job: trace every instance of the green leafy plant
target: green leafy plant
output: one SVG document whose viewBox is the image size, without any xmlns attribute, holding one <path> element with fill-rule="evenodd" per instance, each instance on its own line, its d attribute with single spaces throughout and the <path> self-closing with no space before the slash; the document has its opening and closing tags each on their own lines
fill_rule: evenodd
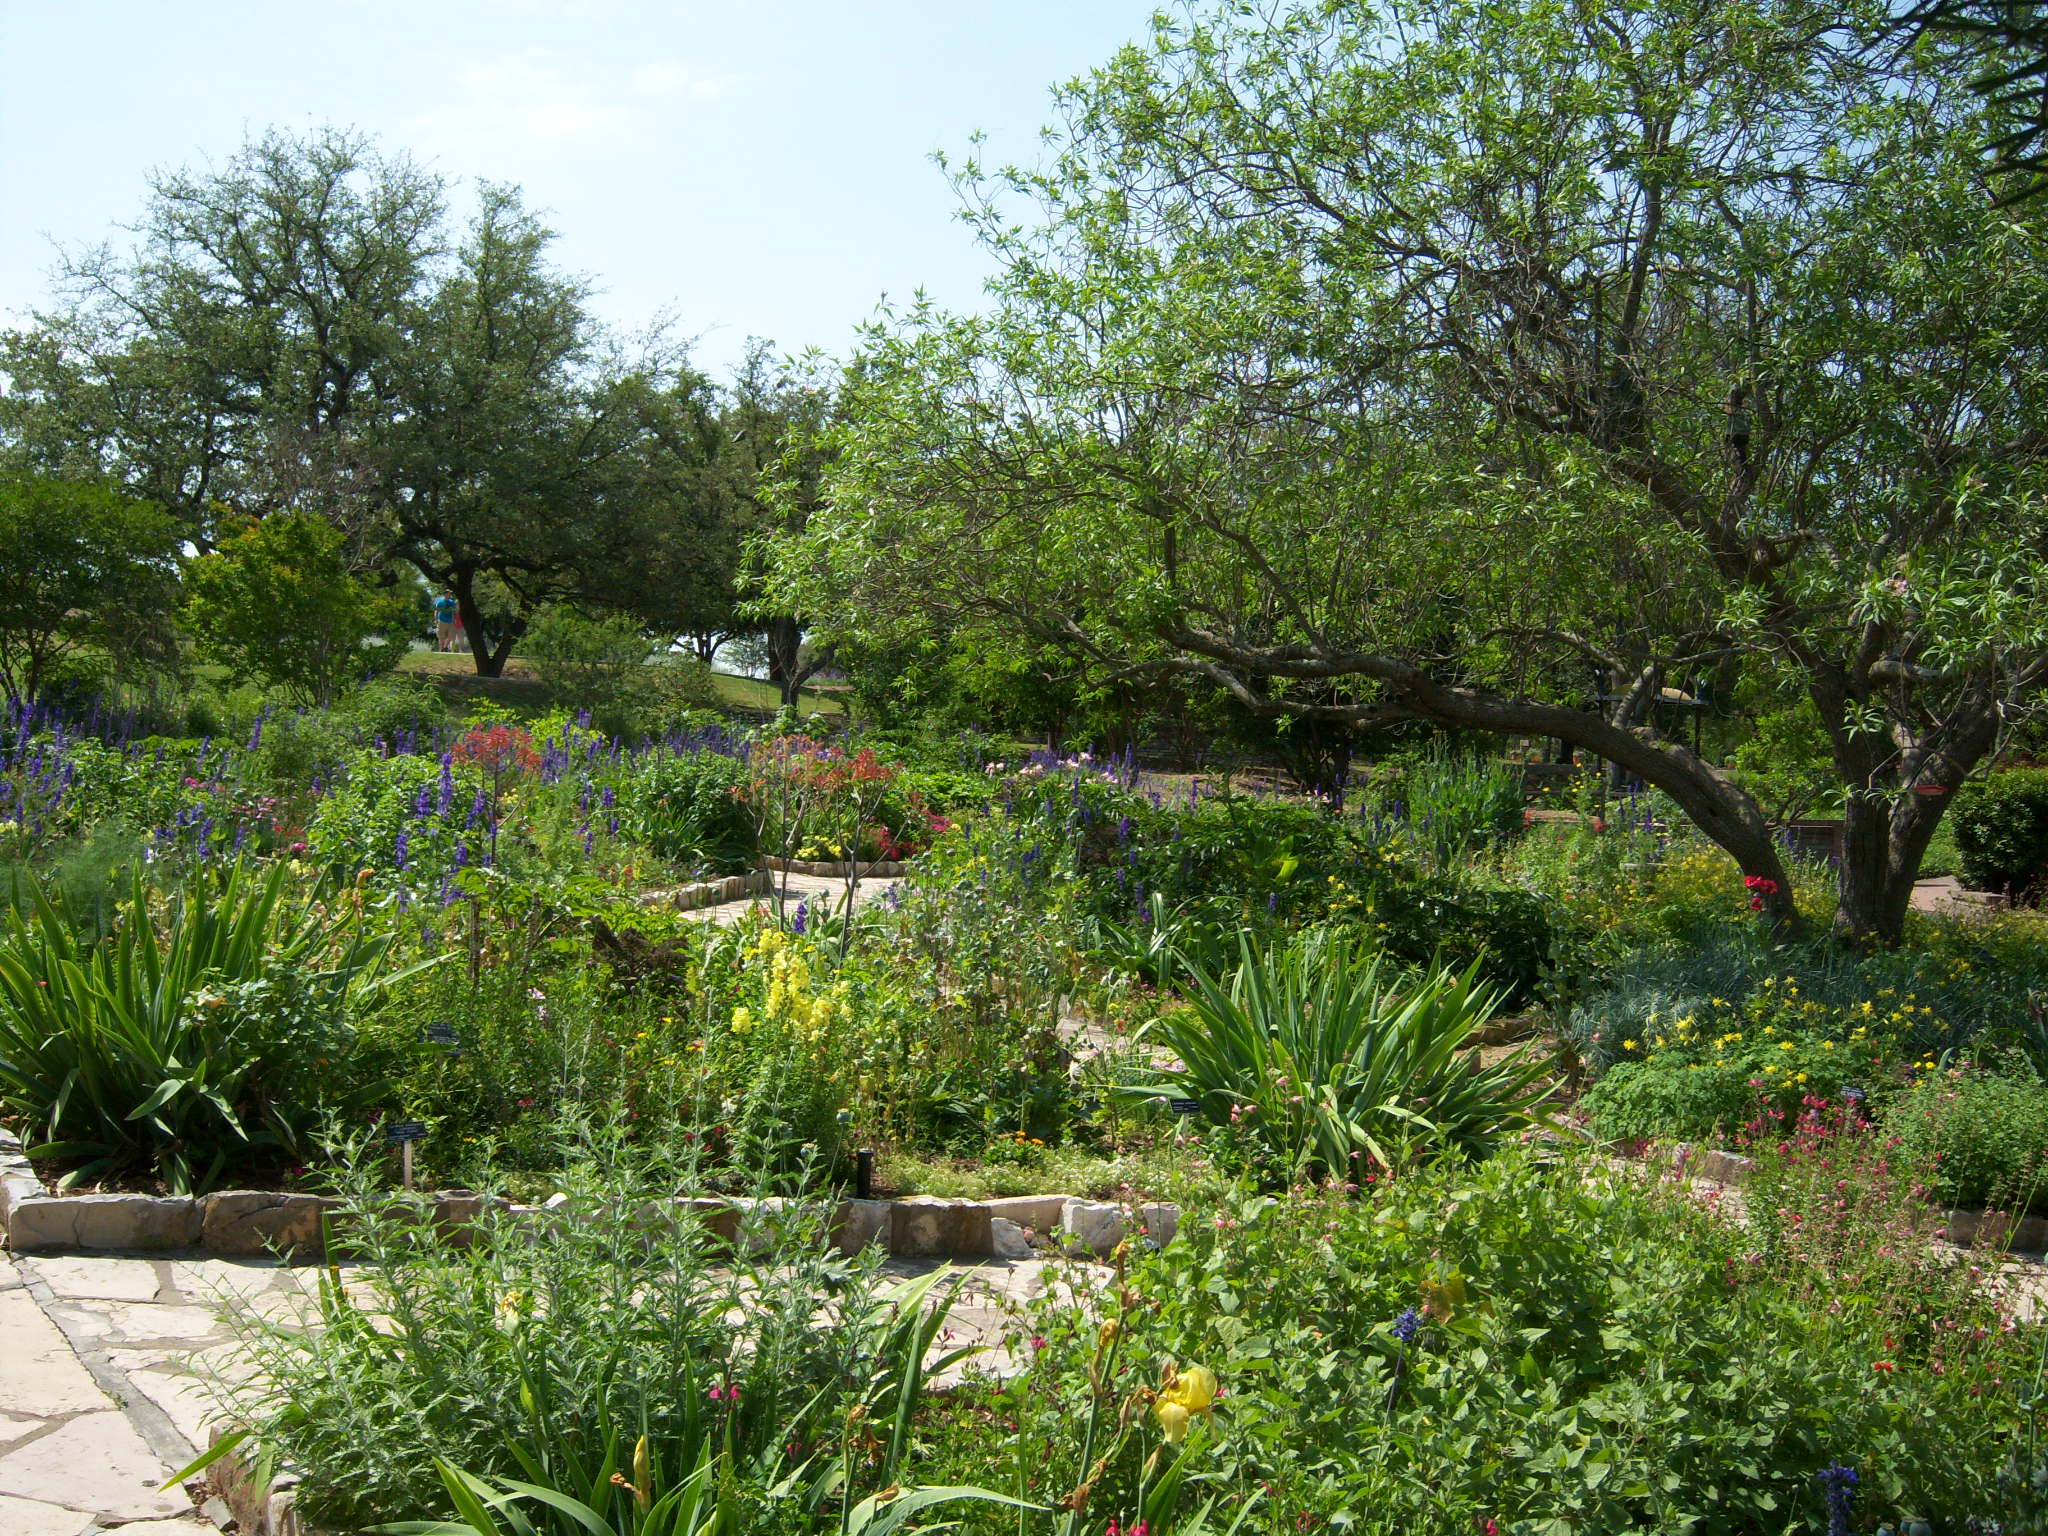
<svg viewBox="0 0 2048 1536">
<path fill-rule="evenodd" d="M 239 1161 L 268 1152 L 298 1154 L 321 1108 L 309 1090 L 324 1077 L 318 1059 L 341 1054 L 349 1009 L 368 993 L 421 969 L 381 972 L 391 938 L 288 906 L 283 866 L 260 879 L 238 864 L 222 874 L 197 876 L 153 919 L 150 890 L 138 868 L 124 915 L 109 936 L 95 941 L 40 887 L 5 913 L 0 935 L 0 1104 L 32 1134 L 31 1155 L 74 1160 L 67 1185 L 147 1167 L 177 1194 L 211 1188 Z"/>
<path fill-rule="evenodd" d="M 1304 1168 L 1342 1179 L 1366 1157 L 1383 1166 L 1405 1165 L 1427 1156 L 1483 1154 L 1506 1132 L 1531 1125 L 1547 1092 L 1540 1084 L 1547 1064 L 1524 1053 L 1483 1068 L 1469 1053 L 1475 1031 L 1495 1014 L 1502 995 L 1478 984 L 1478 967 L 1394 975 L 1381 956 L 1343 934 L 1317 929 L 1280 948 L 1256 952 L 1247 941 L 1235 972 L 1225 980 L 1191 965 L 1191 1007 L 1166 1013 L 1146 1036 L 1171 1051 L 1181 1065 L 1144 1073 L 1120 1091 L 1127 1098 L 1189 1097 L 1208 1123 L 1249 1139 L 1286 1174 Z"/>
<path fill-rule="evenodd" d="M 1946 1205 L 2048 1213 L 2048 1084 L 2022 1063 L 2017 1073 L 2002 1073 L 1961 1066 L 1925 1073 L 1915 1087 L 1886 1106 L 1884 1125 L 1898 1140 L 1901 1165 L 1928 1169 L 1929 1193 Z"/>
<path fill-rule="evenodd" d="M 302 1505 L 328 1528 L 530 1536 L 706 1536 L 771 1528 L 840 1530 L 846 1536 L 884 1536 L 907 1516 L 952 1498 L 1001 1498 L 972 1488 L 905 1488 L 928 1382 L 969 1354 L 944 1338 L 955 1280 L 942 1269 L 905 1281 L 887 1276 L 874 1252 L 844 1259 L 827 1243 L 827 1208 L 804 1199 L 701 1209 L 674 1193 L 692 1187 L 690 1158 L 628 1153 L 610 1125 L 564 1135 L 564 1198 L 545 1220 L 491 1214 L 458 1242 L 434 1224 L 425 1208 L 395 1199 L 357 1149 L 340 1148 L 343 1225 L 361 1262 L 350 1284 L 325 1275 L 306 1318 L 286 1320 L 240 1311 L 241 1365 L 221 1378 L 222 1403 L 248 1427 L 238 1441 L 259 1464 L 303 1467 Z M 743 1222 L 740 1241 L 728 1246 L 709 1218 Z"/>
<path fill-rule="evenodd" d="M 1446 1162 L 1377 1181 L 1356 1196 L 1334 1188 L 1223 1202 L 1154 1254 L 1134 1245 L 1111 1290 L 1048 1296 L 1027 1314 L 1035 1352 L 1011 1381 L 967 1384 L 951 1418 L 935 1427 L 930 1477 L 988 1479 L 992 1423 L 1017 1426 L 1000 1444 L 1013 1494 L 1058 1497 L 1085 1485 L 1090 1531 L 1139 1519 L 1172 1536 L 1191 1530 L 1189 1511 L 1159 1511 L 1152 1498 L 1168 1468 L 1183 1473 L 1187 1506 L 1212 1498 L 1222 1511 L 1266 1497 L 1253 1529 L 1384 1536 L 1485 1532 L 1820 1532 L 1829 1529 L 1820 1470 L 1836 1463 L 1860 1469 L 1859 1529 L 1966 1529 L 1968 1520 L 2037 1515 L 2033 1395 L 2043 1327 L 1923 1240 L 1928 1219 L 1902 1224 L 1901 1176 L 1877 1199 L 1852 1183 L 1887 1157 L 1884 1138 L 1863 1136 L 1854 1152 L 1814 1154 L 1770 1187 L 1792 1197 L 1769 1238 L 1656 1165 L 1616 1165 L 1572 1148 L 1510 1149 L 1478 1166 Z M 1162 1382 L 1197 1365 L 1215 1374 L 1214 1404 L 1170 1444 L 1157 1408 Z"/>
<path fill-rule="evenodd" d="M 2027 768 L 1997 773 L 1963 786 L 1952 812 L 1956 842 L 1965 883 L 1975 889 L 1998 891 L 2023 901 L 2037 900 L 2048 877 L 2048 768 Z"/>
<path fill-rule="evenodd" d="M 739 793 L 747 784 L 746 766 L 736 757 L 710 752 L 684 756 L 646 755 L 622 774 L 619 792 L 621 824 L 627 835 L 667 860 L 723 872 L 737 872 L 752 868 L 757 847 L 757 824 Z"/>
<path fill-rule="evenodd" d="M 1503 843 L 1521 826 L 1524 804 L 1521 769 L 1496 758 L 1439 752 L 1421 761 L 1408 771 L 1399 786 L 1405 800 L 1405 816 L 1416 838 L 1429 850 L 1439 869 L 1453 870 L 1478 853 Z"/>
<path fill-rule="evenodd" d="M 369 675 L 389 671 L 423 614 L 421 597 L 376 588 L 349 565 L 343 534 L 319 515 L 287 511 L 240 525 L 188 569 L 185 616 L 205 655 L 227 667 L 238 679 L 257 679 L 285 690 L 302 703 L 326 704 Z"/>
</svg>

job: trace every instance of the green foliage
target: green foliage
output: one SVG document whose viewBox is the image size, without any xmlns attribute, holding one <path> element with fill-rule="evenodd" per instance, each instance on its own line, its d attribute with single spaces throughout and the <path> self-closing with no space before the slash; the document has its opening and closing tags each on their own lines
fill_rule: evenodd
<svg viewBox="0 0 2048 1536">
<path fill-rule="evenodd" d="M 620 772 L 618 794 L 622 828 L 629 837 L 667 860 L 720 873 L 744 872 L 754 867 L 758 833 L 756 823 L 740 793 L 748 779 L 742 760 L 713 751 L 684 756 L 648 755 Z"/>
<path fill-rule="evenodd" d="M 1503 844 L 1522 824 L 1524 801 L 1520 769 L 1493 756 L 1465 755 L 1439 751 L 1417 760 L 1384 780 L 1376 770 L 1366 813 L 1390 810 L 1389 800 L 1397 801 L 1413 838 L 1425 848 L 1440 871 L 1458 871 L 1471 859 Z"/>
<path fill-rule="evenodd" d="M 1963 1050 L 2023 1044 L 2031 1039 L 2034 995 L 2048 983 L 2048 955 L 2042 952 L 2038 925 L 2026 915 L 1999 920 L 1930 921 L 1900 950 L 1860 954 L 1826 942 L 1781 947 L 1762 942 L 1750 927 L 1730 928 L 1719 936 L 1647 944 L 1628 953 L 1613 980 L 1588 990 L 1573 1006 L 1566 1026 L 1588 1061 L 1599 1067 L 1666 1049 L 1702 1050 L 1732 1056 L 1758 1043 L 1803 1039 L 1868 1042 L 1861 1055 L 1864 1069 L 1880 1077 L 1911 1061 Z"/>
<path fill-rule="evenodd" d="M 631 697 L 654 649 L 643 628 L 631 619 L 619 617 L 588 617 L 565 605 L 551 605 L 534 618 L 522 640 L 521 650 L 533 663 L 556 704 L 590 709 L 596 715 Z"/>
<path fill-rule="evenodd" d="M 1229 1128 L 1256 1150 L 1267 1174 L 1285 1178 L 1307 1169 L 1323 1177 L 1356 1182 L 1364 1159 L 1380 1167 L 1404 1167 L 1431 1156 L 1481 1156 L 1506 1135 L 1529 1126 L 1546 1091 L 1538 1086 L 1547 1064 L 1522 1055 L 1483 1068 L 1466 1055 L 1474 1033 L 1495 1013 L 1501 995 L 1478 986 L 1477 967 L 1398 978 L 1384 974 L 1386 962 L 1349 936 L 1320 930 L 1263 954 L 1244 943 L 1239 966 L 1226 980 L 1195 969 L 1189 1008 L 1162 1015 L 1151 1034 L 1181 1065 L 1144 1075 L 1121 1090 L 1127 1098 L 1187 1097 L 1196 1101 L 1207 1124 Z"/>
<path fill-rule="evenodd" d="M 1961 1066 L 1922 1074 L 1918 1084 L 1888 1105 L 1883 1124 L 1898 1140 L 1902 1166 L 1925 1170 L 1929 1193 L 1946 1205 L 2048 1214 L 2048 1084 L 2026 1063 L 2001 1072 Z"/>
<path fill-rule="evenodd" d="M 1774 825 L 1806 816 L 1841 813 L 1841 796 L 1829 744 L 1820 716 L 1810 699 L 1800 698 L 1794 703 L 1760 711 L 1752 720 L 1753 733 L 1735 749 L 1731 760 L 1742 784 Z"/>
<path fill-rule="evenodd" d="M 0 944 L 0 1105 L 31 1128 L 37 1154 L 72 1161 L 71 1182 L 148 1169 L 174 1194 L 207 1190 L 250 1161 L 299 1157 L 323 1108 L 321 1087 L 339 1076 L 326 1068 L 346 1051 L 350 1010 L 365 994 L 398 978 L 379 972 L 390 938 L 340 929 L 314 913 L 292 910 L 281 865 L 260 879 L 237 864 L 218 878 L 200 877 L 181 889 L 159 921 L 139 869 L 124 919 L 105 940 L 80 934 L 66 913 L 41 889 L 8 913 Z"/>
<path fill-rule="evenodd" d="M 1997 891 L 2025 901 L 2038 900 L 2048 879 L 2048 768 L 2027 768 L 2002 771 L 1962 786 L 1951 812 L 1964 883 L 1973 889 Z"/>
<path fill-rule="evenodd" d="M 831 1527 L 860 1494 L 901 1483 L 926 1382 L 960 1355 L 938 1347 L 951 1291 L 942 1273 L 892 1284 L 872 1257 L 843 1262 L 826 1247 L 823 1209 L 804 1201 L 751 1210 L 744 1221 L 770 1248 L 759 1261 L 724 1247 L 675 1192 L 689 1164 L 629 1163 L 606 1137 L 583 1153 L 567 1146 L 566 1204 L 542 1222 L 488 1216 L 459 1247 L 364 1169 L 347 1175 L 345 1221 L 362 1278 L 396 1328 L 382 1327 L 333 1273 L 323 1275 L 307 1327 L 283 1327 L 250 1311 L 238 1318 L 249 1386 L 232 1397 L 266 1463 L 305 1468 L 301 1506 L 326 1528 L 351 1529 L 457 1513 L 479 1531 L 500 1530 L 463 1498 L 465 1488 L 515 1530 L 513 1507 L 485 1484 L 525 1483 L 519 1514 L 548 1536 L 669 1532 L 679 1495 L 702 1519 L 681 1530 Z M 827 1320 L 816 1309 L 828 1288 L 834 1300 Z"/>
<path fill-rule="evenodd" d="M 1334 1527 L 1374 1536 L 1498 1531 L 1821 1532 L 1828 1526 L 1819 1471 L 1835 1463 L 1858 1469 L 1860 1524 L 2018 1517 L 2036 1508 L 2029 1400 L 2043 1334 L 1910 1234 L 1911 1200 L 1895 1180 L 1880 1201 L 1831 1192 L 1835 1178 L 1866 1175 L 1885 1154 L 1866 1138 L 1826 1169 L 1815 1159 L 1777 1179 L 1811 1236 L 1769 1241 L 1664 1179 L 1571 1156 L 1511 1154 L 1375 1182 L 1366 1193 L 1241 1201 L 1193 1224 L 1158 1254 L 1134 1253 L 1118 1289 L 1085 1300 L 1048 1299 L 1029 1314 L 1038 1349 L 1016 1380 L 972 1388 L 935 1436 L 932 1476 L 987 1475 L 991 1418 L 1016 1426 L 1001 1447 L 1017 1493 L 1056 1497 L 1086 1483 L 1090 1518 L 1131 1519 L 1169 1468 L 1183 1481 L 1163 1523 L 1174 1530 L 1236 1518 L 1261 1534 Z M 1201 1364 L 1219 1377 L 1219 1398 L 1176 1445 L 1162 1445 L 1153 1402 L 1167 1370 Z M 1417 1333 L 1404 1345 L 1394 1327 L 1411 1308 Z"/>
<path fill-rule="evenodd" d="M 349 568 L 341 532 L 314 514 L 288 511 L 245 523 L 189 568 L 185 616 L 205 656 L 227 667 L 235 677 L 281 688 L 302 704 L 326 705 L 369 676 L 393 668 L 416 621 L 418 603 L 405 592 L 375 589 Z"/>
<path fill-rule="evenodd" d="M 169 622 L 177 601 L 179 530 L 175 521 L 152 505 L 137 503 L 97 484 L 29 476 L 0 476 L 0 692 L 33 697 L 58 680 L 65 658 L 86 647 L 131 672 L 174 665 L 179 655 Z"/>
<path fill-rule="evenodd" d="M 1675 1059 L 1666 1052 L 1646 1061 L 1623 1061 L 1610 1068 L 1576 1106 L 1602 1139 L 1621 1142 L 1676 1140 L 1732 1145 L 1742 1126 L 1758 1113 L 1759 1095 L 1750 1065 Z"/>
</svg>

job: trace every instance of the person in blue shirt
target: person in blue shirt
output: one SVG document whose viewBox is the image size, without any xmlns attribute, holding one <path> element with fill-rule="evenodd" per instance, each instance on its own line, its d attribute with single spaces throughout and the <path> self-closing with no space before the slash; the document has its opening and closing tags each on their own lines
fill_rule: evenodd
<svg viewBox="0 0 2048 1536">
<path fill-rule="evenodd" d="M 444 590 L 435 600 L 434 607 L 437 635 L 437 650 L 443 652 L 452 651 L 455 647 L 456 622 L 458 615 L 458 606 L 451 593 Z"/>
</svg>

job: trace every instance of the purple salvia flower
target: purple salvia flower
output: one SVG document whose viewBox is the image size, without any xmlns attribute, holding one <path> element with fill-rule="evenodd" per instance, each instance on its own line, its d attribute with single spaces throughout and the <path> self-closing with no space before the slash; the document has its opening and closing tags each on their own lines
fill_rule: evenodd
<svg viewBox="0 0 2048 1536">
<path fill-rule="evenodd" d="M 1855 1469 L 1835 1463 L 1816 1475 L 1824 1485 L 1829 1521 L 1829 1536 L 1851 1536 L 1851 1507 L 1859 1479 Z"/>
<path fill-rule="evenodd" d="M 394 847 L 394 868 L 402 872 L 406 868 L 409 850 L 409 833 L 402 828 L 397 835 Z"/>
</svg>

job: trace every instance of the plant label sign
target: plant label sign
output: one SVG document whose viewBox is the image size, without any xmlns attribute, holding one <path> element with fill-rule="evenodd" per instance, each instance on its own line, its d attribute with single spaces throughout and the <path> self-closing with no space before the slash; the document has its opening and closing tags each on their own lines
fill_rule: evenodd
<svg viewBox="0 0 2048 1536">
<path fill-rule="evenodd" d="M 1199 1101 L 1192 1098 L 1177 1097 L 1167 1100 L 1172 1113 L 1178 1116 L 1192 1116 L 1199 1113 L 1201 1107 Z"/>
<path fill-rule="evenodd" d="M 459 1037 L 453 1025 L 448 1023 L 433 1023 L 426 1026 L 425 1038 L 428 1043 L 450 1046 L 460 1045 Z"/>
<path fill-rule="evenodd" d="M 416 1121 L 395 1121 L 386 1123 L 383 1127 L 383 1139 L 390 1144 L 405 1144 L 424 1139 L 427 1134 L 427 1127 L 424 1123 Z"/>
</svg>

